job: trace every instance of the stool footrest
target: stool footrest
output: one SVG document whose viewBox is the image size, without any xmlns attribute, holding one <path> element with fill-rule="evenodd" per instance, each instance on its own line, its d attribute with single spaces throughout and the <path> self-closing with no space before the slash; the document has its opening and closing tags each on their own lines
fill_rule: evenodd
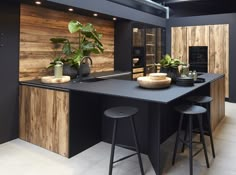
<svg viewBox="0 0 236 175">
<path fill-rule="evenodd" d="M 126 159 L 133 156 L 137 154 L 138 153 L 133 153 L 133 154 L 126 156 L 117 160 L 113 162 L 113 164 Z"/>
<path fill-rule="evenodd" d="M 119 144 L 114 144 L 117 146 L 128 149 L 135 151 L 136 151 L 136 148 L 131 146 Z"/>
</svg>

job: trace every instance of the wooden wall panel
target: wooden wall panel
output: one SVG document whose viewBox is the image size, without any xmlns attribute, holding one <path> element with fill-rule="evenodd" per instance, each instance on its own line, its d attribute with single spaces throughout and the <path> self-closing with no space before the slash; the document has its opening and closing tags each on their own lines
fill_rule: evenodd
<svg viewBox="0 0 236 175">
<path fill-rule="evenodd" d="M 104 53 L 99 55 L 92 55 L 93 61 L 93 65 L 91 69 L 92 72 L 97 72 L 107 70 L 113 70 L 114 60 L 114 22 L 112 21 L 104 20 L 93 17 L 82 16 L 80 15 L 67 12 L 58 11 L 40 7 L 21 4 L 20 29 L 20 71 L 19 80 L 27 80 L 40 78 L 41 76 L 48 75 L 48 70 L 46 69 L 53 58 L 55 54 L 55 50 L 49 39 L 53 37 L 66 37 L 75 45 L 77 38 L 77 34 L 70 34 L 67 28 L 68 22 L 73 19 L 79 21 L 83 24 L 90 23 L 94 24 L 97 31 L 103 34 L 102 42 L 104 46 Z"/>
<path fill-rule="evenodd" d="M 207 25 L 203 26 L 193 26 L 187 27 L 187 48 L 189 48 L 189 46 L 209 46 L 209 26 Z M 189 61 L 189 49 L 187 49 L 187 55 Z M 208 49 L 208 58 L 209 56 L 209 47 Z"/>
<path fill-rule="evenodd" d="M 225 116 L 225 82 L 224 84 L 225 80 L 226 79 L 222 78 L 211 83 L 210 88 L 210 94 L 213 99 L 213 100 L 211 103 L 211 119 L 212 129 L 214 130 L 220 122 Z"/>
<path fill-rule="evenodd" d="M 212 73 L 224 73 L 225 75 L 225 93 L 226 97 L 229 97 L 229 25 L 225 24 L 223 25 L 210 25 L 210 29 L 209 32 L 210 36 L 209 41 L 209 72 Z"/>
<path fill-rule="evenodd" d="M 182 55 L 187 59 L 180 59 L 184 62 L 188 63 L 189 57 L 189 46 L 208 46 L 208 73 L 221 73 L 225 74 L 225 97 L 229 97 L 229 24 L 223 24 L 221 25 L 209 25 L 199 26 L 177 27 L 171 27 L 171 55 L 174 57 L 178 57 L 178 55 Z M 185 36 L 184 33 L 188 33 Z"/>
<path fill-rule="evenodd" d="M 172 27 L 171 30 L 171 56 L 175 58 L 178 58 L 185 63 L 188 63 L 187 46 L 187 28 L 185 27 Z"/>
<path fill-rule="evenodd" d="M 62 155 L 68 157 L 69 141 L 69 93 L 60 91 L 39 88 L 20 85 L 20 110 L 19 137 L 24 140 L 47 149 Z"/>
</svg>

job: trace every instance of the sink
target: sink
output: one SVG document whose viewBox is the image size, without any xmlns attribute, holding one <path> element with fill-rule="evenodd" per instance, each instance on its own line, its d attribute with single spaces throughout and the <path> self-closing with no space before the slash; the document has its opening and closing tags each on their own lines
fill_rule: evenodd
<svg viewBox="0 0 236 175">
<path fill-rule="evenodd" d="M 106 80 L 107 79 L 99 78 L 87 78 L 89 79 L 85 79 L 80 82 L 94 82 Z"/>
<path fill-rule="evenodd" d="M 74 82 L 72 83 L 83 82 L 87 82 L 85 83 L 94 82 L 106 80 L 106 79 L 94 77 L 92 78 L 86 78 L 81 80 L 81 81 L 78 79 L 71 80 Z"/>
</svg>

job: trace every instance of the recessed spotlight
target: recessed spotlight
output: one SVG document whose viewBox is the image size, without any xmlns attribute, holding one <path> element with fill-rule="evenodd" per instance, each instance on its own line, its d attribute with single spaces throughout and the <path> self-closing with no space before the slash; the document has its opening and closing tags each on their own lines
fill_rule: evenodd
<svg viewBox="0 0 236 175">
<path fill-rule="evenodd" d="M 75 10 L 73 8 L 69 8 L 69 9 L 67 10 L 71 12 Z"/>
<path fill-rule="evenodd" d="M 95 16 L 95 17 L 99 15 L 96 13 L 94 13 L 93 16 Z"/>
<path fill-rule="evenodd" d="M 114 21 L 118 19 L 114 17 L 113 18 Z"/>
<path fill-rule="evenodd" d="M 41 5 L 41 1 L 35 1 L 35 4 L 40 5 Z"/>
</svg>

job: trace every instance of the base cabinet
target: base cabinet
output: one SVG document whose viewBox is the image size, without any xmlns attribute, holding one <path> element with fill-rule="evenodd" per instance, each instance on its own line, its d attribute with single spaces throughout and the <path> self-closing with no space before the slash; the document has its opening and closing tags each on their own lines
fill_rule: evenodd
<svg viewBox="0 0 236 175">
<path fill-rule="evenodd" d="M 19 137 L 26 141 L 42 147 L 59 154 L 68 157 L 69 155 L 68 149 L 69 147 L 69 93 L 67 92 L 46 89 L 35 87 L 21 85 L 20 88 L 20 116 Z"/>
<path fill-rule="evenodd" d="M 210 84 L 210 95 L 213 99 L 210 106 L 211 110 L 210 109 L 211 115 L 211 121 L 212 129 L 214 130 L 221 121 L 225 116 L 225 83 L 225 78 L 221 78 L 215 81 Z"/>
</svg>

